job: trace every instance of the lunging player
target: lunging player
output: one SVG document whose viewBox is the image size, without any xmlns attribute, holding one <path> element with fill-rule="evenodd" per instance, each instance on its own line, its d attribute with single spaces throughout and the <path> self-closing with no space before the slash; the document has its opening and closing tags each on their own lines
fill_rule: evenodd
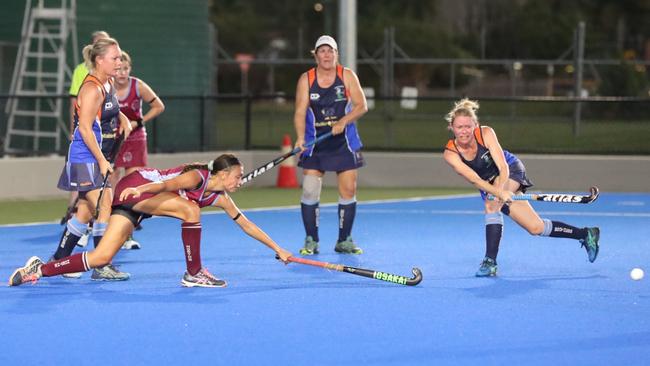
<svg viewBox="0 0 650 366">
<path fill-rule="evenodd" d="M 485 206 L 486 253 L 479 269 L 476 273 L 476 277 L 493 276 L 497 275 L 497 256 L 503 229 L 503 214 L 507 215 L 532 235 L 577 239 L 585 247 L 590 262 L 595 262 L 599 249 L 599 227 L 579 228 L 557 221 L 541 219 L 527 201 L 512 201 L 512 192 L 524 192 L 533 185 L 527 177 L 524 165 L 515 155 L 501 148 L 494 130 L 487 126 L 480 126 L 476 113 L 479 107 L 477 102 L 466 99 L 456 102 L 453 109 L 447 114 L 448 128 L 454 133 L 454 138 L 448 141 L 443 155 L 446 162 L 460 175 L 480 190 Z M 486 192 L 499 198 L 493 201 L 486 199 Z"/>
<path fill-rule="evenodd" d="M 134 228 L 141 220 L 153 215 L 174 217 L 182 221 L 181 234 L 187 269 L 181 280 L 181 284 L 186 287 L 226 287 L 226 282 L 212 275 L 201 263 L 201 235 L 200 208 L 210 206 L 220 207 L 238 224 L 245 233 L 272 249 L 283 262 L 287 263 L 291 253 L 278 246 L 268 235 L 242 214 L 228 194 L 234 192 L 240 186 L 243 173 L 243 166 L 235 156 L 225 153 L 207 164 L 191 164 L 165 170 L 143 168 L 123 178 L 117 185 L 113 208 L 108 227 L 98 247 L 91 251 L 77 254 L 45 264 L 37 257 L 31 257 L 24 267 L 16 269 L 9 279 L 9 286 L 15 286 L 28 282 L 34 282 L 43 277 L 48 277 L 73 272 L 87 271 L 92 268 L 103 266 L 110 262 Z"/>
</svg>

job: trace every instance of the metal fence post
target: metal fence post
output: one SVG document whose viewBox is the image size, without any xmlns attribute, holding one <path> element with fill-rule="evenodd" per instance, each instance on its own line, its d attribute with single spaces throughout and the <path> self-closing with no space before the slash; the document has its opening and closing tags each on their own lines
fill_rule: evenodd
<svg viewBox="0 0 650 366">
<path fill-rule="evenodd" d="M 581 112 L 582 104 L 580 100 L 582 97 L 583 69 L 584 57 L 585 31 L 585 22 L 579 22 L 575 35 L 575 47 L 574 51 L 575 59 L 575 77 L 574 94 L 577 99 L 574 108 L 574 124 L 573 129 L 574 137 L 578 137 L 580 134 Z"/>
<path fill-rule="evenodd" d="M 251 147 L 251 135 L 252 125 L 251 127 L 252 119 L 252 97 L 250 94 L 246 94 L 245 97 L 245 149 L 250 151 Z"/>
<path fill-rule="evenodd" d="M 199 101 L 200 107 L 199 113 L 200 125 L 200 151 L 205 151 L 207 143 L 206 144 L 208 134 L 206 130 L 205 111 L 205 105 L 206 95 L 204 94 L 200 97 Z"/>
</svg>

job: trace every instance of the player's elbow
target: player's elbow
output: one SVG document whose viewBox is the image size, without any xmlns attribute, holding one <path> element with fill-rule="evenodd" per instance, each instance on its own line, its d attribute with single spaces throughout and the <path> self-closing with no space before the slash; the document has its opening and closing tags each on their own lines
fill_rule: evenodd
<svg viewBox="0 0 650 366">
<path fill-rule="evenodd" d="M 368 106 L 367 101 L 364 100 L 360 107 L 360 111 L 363 115 L 364 114 L 368 112 Z"/>
</svg>

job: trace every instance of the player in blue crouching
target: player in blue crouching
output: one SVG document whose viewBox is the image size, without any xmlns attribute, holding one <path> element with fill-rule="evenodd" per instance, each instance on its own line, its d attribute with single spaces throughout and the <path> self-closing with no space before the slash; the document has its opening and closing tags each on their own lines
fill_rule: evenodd
<svg viewBox="0 0 650 366">
<path fill-rule="evenodd" d="M 595 262 L 599 249 L 599 227 L 579 228 L 560 222 L 540 218 L 529 203 L 525 201 L 512 201 L 512 193 L 524 192 L 534 184 L 527 178 L 524 165 L 515 155 L 501 148 L 494 130 L 487 126 L 480 126 L 476 113 L 479 107 L 479 103 L 466 99 L 456 102 L 454 107 L 447 115 L 448 129 L 453 132 L 454 138 L 448 141 L 443 155 L 446 162 L 460 175 L 480 190 L 485 205 L 486 243 L 486 254 L 476 274 L 477 277 L 495 276 L 497 272 L 497 256 L 503 229 L 503 214 L 507 215 L 532 235 L 577 239 L 585 248 L 590 262 Z M 486 200 L 486 193 L 494 195 L 497 200 Z"/>
</svg>

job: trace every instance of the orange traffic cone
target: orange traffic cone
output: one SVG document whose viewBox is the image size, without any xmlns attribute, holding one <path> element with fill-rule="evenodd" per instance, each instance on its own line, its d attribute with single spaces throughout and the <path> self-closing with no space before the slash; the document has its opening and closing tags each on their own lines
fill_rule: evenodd
<svg viewBox="0 0 650 366">
<path fill-rule="evenodd" d="M 276 187 L 287 188 L 295 188 L 299 187 L 296 174 L 296 169 L 295 156 L 291 156 L 280 164 Z M 287 134 L 285 134 L 283 140 L 281 152 L 285 154 L 289 152 L 293 149 L 290 136 Z"/>
</svg>

